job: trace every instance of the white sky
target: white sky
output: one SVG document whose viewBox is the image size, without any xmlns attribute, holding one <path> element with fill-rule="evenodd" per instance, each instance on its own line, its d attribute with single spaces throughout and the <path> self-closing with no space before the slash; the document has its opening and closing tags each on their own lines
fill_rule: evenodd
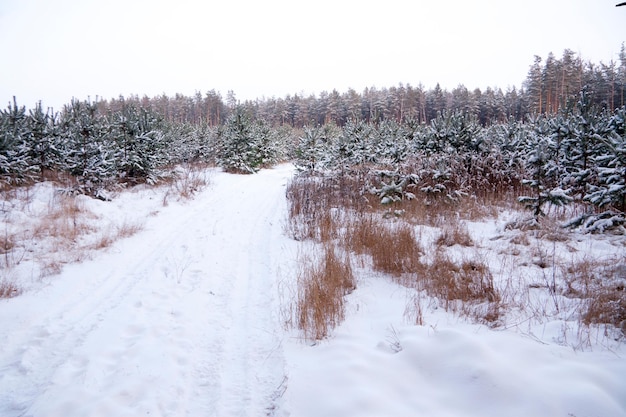
<svg viewBox="0 0 626 417">
<path fill-rule="evenodd" d="M 551 51 L 559 58 L 566 47 L 595 63 L 617 61 L 621 43 L 626 41 L 626 7 L 614 7 L 621 0 L 387 0 L 376 2 L 365 0 L 105 0 L 0 0 L 0 109 L 16 95 L 20 104 L 31 107 L 40 99 L 45 106 L 59 107 L 75 97 L 81 99 L 134 94 L 151 96 L 180 93 L 187 95 L 215 89 L 225 98 L 228 90 L 234 90 L 240 100 L 300 93 L 306 94 L 353 88 L 360 92 L 366 87 L 391 87 L 401 83 L 433 88 L 438 81 L 447 90 L 463 84 L 470 89 L 476 88 L 521 86 L 535 55 L 545 58 Z"/>
</svg>

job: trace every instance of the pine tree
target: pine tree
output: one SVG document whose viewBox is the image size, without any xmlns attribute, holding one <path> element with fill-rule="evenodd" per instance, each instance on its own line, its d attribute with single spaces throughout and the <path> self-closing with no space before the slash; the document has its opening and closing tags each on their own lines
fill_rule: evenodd
<svg viewBox="0 0 626 417">
<path fill-rule="evenodd" d="M 256 158 L 256 164 L 258 168 L 267 168 L 276 164 L 281 158 L 281 154 L 275 131 L 263 120 L 256 120 L 252 126 L 252 135 L 255 145 L 257 153 Z"/>
<path fill-rule="evenodd" d="M 36 171 L 31 162 L 30 155 L 30 149 L 26 140 L 28 133 L 28 128 L 26 120 L 26 107 L 19 107 L 14 96 L 12 106 L 10 103 L 7 109 L 0 112 L 0 184 L 15 185 L 31 181 L 35 179 Z"/>
<path fill-rule="evenodd" d="M 26 119 L 27 134 L 25 139 L 28 144 L 28 151 L 30 158 L 31 168 L 39 171 L 41 180 L 45 179 L 45 173 L 56 169 L 60 167 L 62 158 L 62 152 L 60 140 L 60 132 L 56 115 L 50 113 L 50 111 L 44 113 L 40 101 L 36 106 L 34 110 L 30 110 L 29 115 Z"/>
<path fill-rule="evenodd" d="M 132 182 L 141 182 L 156 183 L 158 176 L 158 168 L 168 163 L 166 137 L 163 133 L 160 119 L 144 108 L 137 108 L 133 103 L 123 104 L 122 109 L 111 116 L 109 138 L 115 145 L 114 157 L 117 174 L 121 179 L 128 180 Z"/>
<path fill-rule="evenodd" d="M 325 163 L 325 158 L 329 149 L 330 141 L 327 135 L 329 124 L 322 127 L 312 127 L 306 126 L 302 134 L 299 139 L 296 147 L 294 164 L 299 171 L 308 172 L 314 172 L 324 167 Z"/>
<path fill-rule="evenodd" d="M 218 141 L 217 160 L 219 165 L 229 172 L 244 173 L 254 173 L 264 166 L 269 166 L 275 162 L 278 156 L 271 129 L 262 121 L 253 121 L 242 108 L 237 108 L 218 132 Z"/>
<path fill-rule="evenodd" d="M 531 134 L 531 138 L 529 142 L 530 147 L 526 164 L 530 177 L 521 181 L 533 190 L 533 195 L 529 196 L 523 196 L 518 199 L 526 208 L 531 210 L 535 219 L 538 220 L 540 216 L 545 215 L 543 208 L 544 204 L 549 203 L 557 206 L 561 206 L 572 201 L 567 191 L 562 189 L 559 185 L 559 166 L 555 163 L 556 145 L 550 133 L 550 128 L 544 118 L 538 118 L 534 120 L 535 129 Z"/>
<path fill-rule="evenodd" d="M 64 150 L 65 160 L 65 169 L 76 178 L 78 185 L 75 191 L 96 196 L 104 196 L 103 191 L 115 182 L 116 170 L 114 155 L 115 153 L 114 142 L 108 138 L 108 125 L 102 116 L 98 114 L 96 104 L 74 100 L 68 105 L 64 107 L 60 123 L 63 130 L 63 140 L 66 146 Z"/>
<path fill-rule="evenodd" d="M 394 120 L 385 120 L 379 124 L 378 129 L 375 129 L 373 133 L 379 138 L 374 143 L 374 152 L 378 155 L 380 155 L 379 159 L 392 165 L 398 165 L 407 159 L 408 153 L 408 146 L 407 135 L 402 126 Z"/>
<path fill-rule="evenodd" d="M 626 108 L 622 107 L 621 109 L 617 110 L 610 120 L 608 133 L 601 138 L 602 148 L 603 152 L 595 157 L 595 166 L 598 183 L 590 186 L 589 192 L 585 195 L 584 199 L 599 207 L 606 207 L 618 210 L 625 214 L 626 210 L 626 134 L 625 130 L 626 122 Z"/>
<path fill-rule="evenodd" d="M 599 151 L 599 147 L 606 132 L 606 121 L 591 103 L 589 92 L 585 89 L 580 93 L 580 97 L 574 109 L 567 114 L 566 126 L 562 126 L 559 131 L 560 145 L 562 149 L 562 164 L 565 171 L 561 181 L 564 186 L 571 188 L 571 194 L 581 201 L 588 191 L 589 186 L 594 184 L 596 180 L 594 168 L 595 158 Z"/>
<path fill-rule="evenodd" d="M 346 123 L 342 131 L 335 144 L 335 150 L 334 154 L 337 159 L 337 164 L 342 167 L 358 165 L 362 165 L 367 162 L 372 162 L 376 157 L 372 147 L 372 139 L 373 129 L 371 125 L 362 120 L 357 120 L 349 119 Z"/>
<path fill-rule="evenodd" d="M 545 111 L 545 107 L 543 99 L 544 89 L 541 62 L 542 58 L 536 55 L 534 58 L 534 63 L 530 68 L 525 83 L 525 87 L 530 104 L 530 112 L 537 114 L 541 114 Z"/>
</svg>

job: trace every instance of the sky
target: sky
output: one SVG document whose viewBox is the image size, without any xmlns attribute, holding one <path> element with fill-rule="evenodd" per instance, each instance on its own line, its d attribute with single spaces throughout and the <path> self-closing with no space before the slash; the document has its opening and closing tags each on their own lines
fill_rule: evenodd
<svg viewBox="0 0 626 417">
<path fill-rule="evenodd" d="M 438 83 L 449 91 L 461 84 L 470 89 L 521 87 L 536 54 L 545 59 L 550 51 L 560 58 L 564 49 L 570 49 L 593 63 L 617 61 L 621 45 L 626 39 L 626 7 L 614 7 L 620 0 L 527 0 L 514 2 L 497 0 L 387 0 L 380 2 L 357 0 L 221 0 L 0 0 L 0 109 L 17 97 L 18 104 L 33 107 L 40 99 L 44 106 L 58 108 L 72 99 L 116 98 L 120 95 L 148 96 L 204 93 L 214 89 L 225 98 L 230 89 L 240 101 L 299 94 L 318 94 L 323 91 L 391 87 L 401 83 L 432 88 Z"/>
</svg>

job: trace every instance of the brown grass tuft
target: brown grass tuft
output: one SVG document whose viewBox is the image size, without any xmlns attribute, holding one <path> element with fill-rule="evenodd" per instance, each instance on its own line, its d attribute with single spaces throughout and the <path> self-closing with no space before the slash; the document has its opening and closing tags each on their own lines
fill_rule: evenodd
<svg viewBox="0 0 626 417">
<path fill-rule="evenodd" d="M 584 259 L 561 267 L 563 278 L 565 284 L 564 295 L 571 298 L 578 298 L 582 300 L 580 308 L 580 315 L 582 323 L 586 325 L 597 324 L 611 324 L 626 334 L 626 264 L 614 259 L 598 260 Z"/>
<path fill-rule="evenodd" d="M 363 197 L 362 186 L 357 179 L 348 176 L 340 177 L 308 176 L 297 176 L 287 186 L 286 195 L 290 204 L 288 221 L 286 229 L 288 234 L 297 240 L 311 239 L 319 242 L 323 242 L 338 238 L 340 230 L 344 226 L 340 215 L 344 212 L 366 213 L 372 209 L 367 195 Z"/>
<path fill-rule="evenodd" d="M 182 164 L 184 165 L 177 166 L 169 178 L 169 188 L 163 199 L 163 206 L 168 206 L 168 198 L 171 196 L 175 196 L 177 200 L 188 200 L 194 197 L 194 195 L 200 191 L 210 183 L 207 177 L 206 165 L 202 164 Z"/>
<path fill-rule="evenodd" d="M 499 315 L 499 304 L 501 297 L 494 285 L 493 277 L 488 266 L 484 262 L 475 259 L 465 260 L 458 264 L 449 259 L 442 251 L 437 251 L 434 258 L 427 271 L 428 275 L 424 283 L 426 291 L 440 300 L 446 309 L 457 310 L 457 301 L 467 304 L 478 303 L 488 303 L 487 311 L 477 318 L 487 321 L 495 321 Z"/>
<path fill-rule="evenodd" d="M 33 238 L 44 238 L 49 237 L 54 238 L 58 245 L 68 246 L 75 243 L 79 237 L 94 231 L 94 227 L 89 225 L 86 220 L 96 218 L 84 205 L 79 199 L 84 196 L 71 196 L 63 194 L 57 194 L 48 206 L 48 211 L 33 229 Z"/>
<path fill-rule="evenodd" d="M 510 243 L 517 245 L 530 246 L 530 241 L 528 237 L 527 232 L 520 232 L 516 234 L 510 239 Z"/>
<path fill-rule="evenodd" d="M 5 236 L 0 236 L 0 254 L 2 255 L 6 254 L 10 252 L 14 249 L 15 245 L 15 236 L 7 234 L 3 235 Z"/>
<path fill-rule="evenodd" d="M 451 224 L 447 224 L 442 227 L 440 234 L 435 241 L 436 246 L 445 246 L 450 247 L 456 245 L 467 247 L 471 247 L 474 246 L 474 242 L 470 235 L 466 225 L 462 224 L 457 221 L 453 221 Z"/>
<path fill-rule="evenodd" d="M 376 245 L 379 238 L 379 232 L 383 226 L 377 216 L 368 212 L 367 214 L 355 214 L 349 218 L 345 225 L 345 230 L 342 241 L 347 249 L 357 254 L 370 254 L 372 248 Z"/>
<path fill-rule="evenodd" d="M 417 241 L 413 227 L 405 222 L 400 222 L 392 225 L 387 225 L 383 226 L 378 229 L 378 238 L 374 241 L 370 251 L 372 258 L 374 269 L 398 277 L 406 273 L 411 273 L 420 267 L 420 257 L 422 250 Z"/>
<path fill-rule="evenodd" d="M 419 267 L 422 250 L 417 239 L 413 226 L 403 221 L 385 221 L 371 214 L 353 216 L 346 226 L 343 242 L 348 250 L 361 254 L 371 255 L 374 269 L 398 277 L 406 273 L 413 273 Z"/>
<path fill-rule="evenodd" d="M 40 269 L 39 274 L 40 278 L 56 275 L 61 273 L 62 269 L 62 263 L 55 259 L 48 259 L 40 262 Z"/>
<path fill-rule="evenodd" d="M 332 245 L 328 244 L 324 248 L 323 258 L 316 264 L 305 266 L 301 272 L 298 281 L 298 297 L 296 311 L 298 326 L 307 338 L 317 340 L 321 339 L 327 336 L 331 330 L 343 320 L 345 312 L 344 303 L 344 296 L 355 288 L 355 280 L 348 255 L 341 257 L 337 255 L 337 251 Z"/>
<path fill-rule="evenodd" d="M 419 292 L 417 292 L 408 299 L 405 307 L 404 316 L 408 321 L 412 322 L 417 325 L 422 326 L 424 325 L 423 309 L 421 303 L 421 297 Z"/>
<path fill-rule="evenodd" d="M 0 284 L 0 299 L 5 298 L 11 298 L 16 296 L 20 294 L 20 290 L 14 283 L 6 281 L 1 281 Z"/>
<path fill-rule="evenodd" d="M 127 238 L 132 236 L 138 232 L 143 229 L 143 225 L 139 223 L 132 223 L 124 222 L 124 223 L 104 233 L 100 236 L 97 239 L 94 243 L 88 246 L 88 249 L 97 250 L 105 249 L 109 247 L 119 239 Z"/>
<path fill-rule="evenodd" d="M 130 237 L 134 235 L 143 229 L 143 224 L 139 223 L 130 223 L 126 222 L 121 225 L 117 227 L 117 236 L 120 238 L 126 238 Z"/>
<path fill-rule="evenodd" d="M 623 287 L 619 288 L 604 287 L 595 291 L 591 297 L 587 299 L 581 316 L 582 321 L 585 325 L 596 324 L 610 324 L 620 329 L 626 335 L 626 292 Z"/>
</svg>

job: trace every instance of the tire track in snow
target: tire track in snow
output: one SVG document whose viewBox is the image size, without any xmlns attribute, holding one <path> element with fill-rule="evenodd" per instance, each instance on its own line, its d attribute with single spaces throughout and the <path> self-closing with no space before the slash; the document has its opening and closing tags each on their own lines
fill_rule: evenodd
<svg viewBox="0 0 626 417">
<path fill-rule="evenodd" d="M 284 364 L 278 335 L 279 323 L 274 318 L 277 310 L 272 262 L 271 239 L 280 235 L 285 182 L 291 171 L 282 168 L 251 176 L 229 176 L 201 195 L 163 230 L 150 234 L 149 246 L 141 251 L 132 250 L 133 259 L 124 253 L 103 255 L 99 260 L 68 268 L 80 275 L 83 271 L 94 275 L 77 284 L 77 289 L 58 299 L 62 292 L 54 291 L 42 300 L 46 308 L 21 320 L 4 339 L 11 352 L 3 351 L 0 364 L 0 415 L 135 415 L 149 413 L 153 415 L 262 415 L 272 408 L 271 395 L 282 379 Z M 262 175 L 275 176 L 272 188 L 256 187 Z M 145 243 L 146 233 L 124 242 L 129 246 Z"/>
<path fill-rule="evenodd" d="M 0 415 L 21 415 L 39 395 L 53 385 L 55 372 L 65 364 L 80 363 L 85 361 L 73 359 L 71 352 L 83 344 L 88 335 L 97 330 L 102 324 L 107 313 L 123 303 L 134 288 L 147 277 L 142 272 L 147 269 L 154 257 L 164 250 L 167 244 L 167 238 L 156 243 L 152 250 L 138 260 L 122 259 L 117 265 L 101 264 L 101 274 L 82 277 L 78 274 L 74 279 L 88 282 L 77 282 L 77 290 L 70 289 L 64 292 L 53 291 L 41 302 L 46 304 L 45 308 L 21 323 L 20 327 L 10 331 L 5 340 L 5 346 L 13 347 L 13 352 L 3 352 L 3 357 L 8 358 L 8 363 L 3 362 L 0 368 L 0 386 L 4 388 L 0 394 L 0 407 L 8 407 L 7 411 L 0 409 Z M 66 266 L 66 273 L 80 271 L 81 265 Z M 33 298 L 43 294 L 33 294 Z"/>
<path fill-rule="evenodd" d="M 277 239 L 282 226 L 284 204 L 284 188 L 274 189 L 271 196 L 254 193 L 246 204 L 256 205 L 259 215 L 245 230 L 237 233 L 239 249 L 228 301 L 229 318 L 223 346 L 222 365 L 220 371 L 221 388 L 215 416 L 257 416 L 270 414 L 275 406 L 272 396 L 284 377 L 284 359 L 282 355 L 277 314 L 278 309 L 276 293 L 276 273 L 274 266 L 277 261 L 272 250 L 272 241 Z"/>
</svg>

